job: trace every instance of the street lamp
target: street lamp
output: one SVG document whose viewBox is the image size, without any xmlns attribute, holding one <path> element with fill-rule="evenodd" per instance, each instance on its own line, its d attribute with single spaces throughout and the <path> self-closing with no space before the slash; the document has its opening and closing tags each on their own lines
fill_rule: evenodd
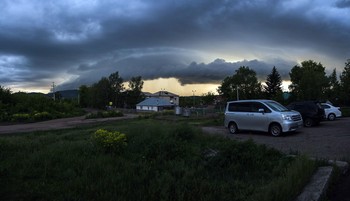
<svg viewBox="0 0 350 201">
<path fill-rule="evenodd" d="M 195 105 L 195 95 L 194 97 L 196 90 L 192 90 L 193 94 L 193 108 Z"/>
</svg>

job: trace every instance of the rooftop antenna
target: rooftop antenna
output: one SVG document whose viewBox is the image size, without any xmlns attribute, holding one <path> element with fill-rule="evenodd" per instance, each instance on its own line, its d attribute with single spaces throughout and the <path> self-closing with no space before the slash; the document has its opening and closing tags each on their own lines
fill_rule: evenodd
<svg viewBox="0 0 350 201">
<path fill-rule="evenodd" d="M 161 96 L 164 94 L 165 88 L 161 88 L 160 95 Z"/>
</svg>

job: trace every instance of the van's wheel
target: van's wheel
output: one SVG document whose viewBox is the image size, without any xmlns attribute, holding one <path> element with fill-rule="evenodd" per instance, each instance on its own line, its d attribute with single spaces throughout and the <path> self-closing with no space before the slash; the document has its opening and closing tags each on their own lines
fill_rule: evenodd
<svg viewBox="0 0 350 201">
<path fill-rule="evenodd" d="M 238 128 L 236 124 L 237 123 L 232 122 L 230 123 L 229 124 L 228 128 L 230 133 L 232 134 L 236 134 L 238 132 Z"/>
<path fill-rule="evenodd" d="M 311 127 L 314 123 L 312 119 L 310 118 L 306 118 L 304 121 L 304 126 L 307 127 Z"/>
<path fill-rule="evenodd" d="M 271 135 L 276 137 L 281 135 L 282 133 L 282 129 L 280 125 L 275 123 L 273 124 L 271 124 L 269 128 L 269 132 Z"/>
<path fill-rule="evenodd" d="M 335 114 L 332 113 L 328 115 L 328 120 L 332 121 L 335 120 L 336 117 Z"/>
</svg>

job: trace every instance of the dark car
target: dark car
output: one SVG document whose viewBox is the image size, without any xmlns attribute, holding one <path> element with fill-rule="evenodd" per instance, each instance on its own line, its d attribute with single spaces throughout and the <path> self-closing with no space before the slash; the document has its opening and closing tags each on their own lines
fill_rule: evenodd
<svg viewBox="0 0 350 201">
<path fill-rule="evenodd" d="M 287 108 L 293 110 L 298 111 L 302 116 L 304 124 L 305 127 L 309 127 L 311 126 L 318 125 L 325 117 L 325 112 L 320 103 L 321 102 L 315 101 L 302 101 L 300 102 L 294 102 L 288 105 Z"/>
</svg>

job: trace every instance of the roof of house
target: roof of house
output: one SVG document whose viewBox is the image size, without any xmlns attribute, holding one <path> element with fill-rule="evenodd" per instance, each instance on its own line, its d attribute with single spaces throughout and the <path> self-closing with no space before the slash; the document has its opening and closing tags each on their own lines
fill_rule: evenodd
<svg viewBox="0 0 350 201">
<path fill-rule="evenodd" d="M 164 97 L 177 96 L 178 98 L 179 95 L 166 91 L 159 91 L 154 93 L 150 96 L 155 97 L 160 96 Z"/>
<path fill-rule="evenodd" d="M 154 95 L 152 93 L 148 92 L 142 92 L 145 97 L 148 97 Z"/>
<path fill-rule="evenodd" d="M 172 106 L 175 105 L 171 103 L 167 100 L 161 98 L 151 97 L 149 98 L 148 98 L 141 102 L 136 105 L 139 106 Z"/>
</svg>

